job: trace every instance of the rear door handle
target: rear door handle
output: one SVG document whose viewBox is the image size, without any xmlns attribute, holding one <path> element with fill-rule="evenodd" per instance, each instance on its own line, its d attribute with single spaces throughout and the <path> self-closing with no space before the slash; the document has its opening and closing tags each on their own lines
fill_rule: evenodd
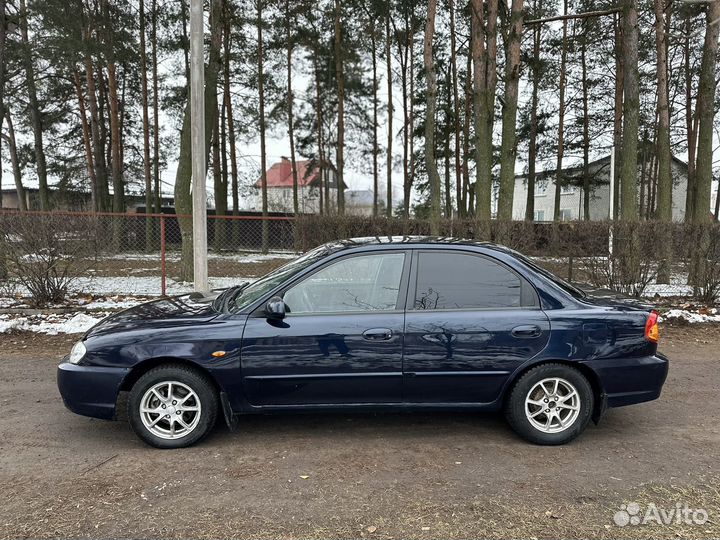
<svg viewBox="0 0 720 540">
<path fill-rule="evenodd" d="M 383 340 L 387 340 L 391 339 L 392 335 L 392 330 L 385 328 L 372 328 L 374 329 L 369 329 L 363 332 L 363 338 L 367 340 L 376 341 Z"/>
<path fill-rule="evenodd" d="M 542 333 L 541 328 L 535 325 L 523 325 L 515 327 L 511 330 L 512 336 L 519 338 L 532 338 L 539 337 Z"/>
</svg>

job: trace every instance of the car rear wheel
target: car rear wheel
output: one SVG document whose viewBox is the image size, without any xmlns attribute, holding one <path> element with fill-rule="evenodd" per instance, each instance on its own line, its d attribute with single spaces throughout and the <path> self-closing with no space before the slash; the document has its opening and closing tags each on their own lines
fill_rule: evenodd
<svg viewBox="0 0 720 540">
<path fill-rule="evenodd" d="M 529 370 L 514 385 L 507 401 L 505 411 L 507 420 L 514 431 L 529 442 L 544 445 L 557 445 L 566 443 L 572 440 L 583 432 L 591 418 L 594 401 L 593 391 L 588 381 L 582 373 L 572 367 L 561 364 L 544 364 Z"/>
<path fill-rule="evenodd" d="M 211 382 L 202 374 L 188 367 L 177 365 L 166 365 L 154 368 L 143 375 L 132 388 L 128 401 L 128 415 L 132 429 L 145 442 L 158 448 L 179 448 L 189 446 L 199 441 L 209 433 L 216 421 L 218 406 L 217 394 Z"/>
</svg>

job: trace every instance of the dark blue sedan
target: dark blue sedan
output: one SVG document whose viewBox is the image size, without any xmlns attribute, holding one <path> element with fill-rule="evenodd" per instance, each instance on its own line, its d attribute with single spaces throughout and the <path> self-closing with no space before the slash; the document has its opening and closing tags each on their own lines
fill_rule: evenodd
<svg viewBox="0 0 720 540">
<path fill-rule="evenodd" d="M 127 416 L 135 432 L 146 442 L 161 449 L 192 445 L 208 434 L 220 414 L 232 428 L 240 415 L 278 411 L 375 410 L 502 410 L 513 429 L 530 443 L 563 444 L 578 436 L 592 419 L 597 422 L 605 409 L 658 399 L 668 371 L 668 359 L 657 353 L 658 313 L 635 301 L 585 293 L 545 271 L 521 255 L 498 245 L 444 238 L 391 237 L 355 239 L 323 245 L 252 283 L 229 288 L 219 294 L 159 299 L 113 315 L 90 329 L 58 368 L 58 385 L 67 408 L 79 414 L 106 419 L 116 419 L 120 394 L 127 394 Z"/>
</svg>

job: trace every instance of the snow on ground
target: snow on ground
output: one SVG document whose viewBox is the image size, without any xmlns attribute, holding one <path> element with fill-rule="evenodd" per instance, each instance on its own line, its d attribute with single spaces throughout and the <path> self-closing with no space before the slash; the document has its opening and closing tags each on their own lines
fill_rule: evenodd
<svg viewBox="0 0 720 540">
<path fill-rule="evenodd" d="M 69 290 L 71 295 L 78 295 L 61 305 L 48 307 L 65 307 L 69 304 L 83 306 L 87 309 L 120 309 L 134 305 L 138 301 L 133 297 L 161 296 L 161 280 L 160 276 L 96 276 L 78 278 L 71 283 Z M 28 303 L 21 298 L 29 296 L 28 290 L 18 284 L 14 293 L 20 298 L 0 297 L 0 309 L 14 307 L 29 307 Z M 237 276 L 229 277 L 209 277 L 209 284 L 211 289 L 220 289 L 244 283 L 256 278 Z M 166 291 L 168 295 L 174 295 L 188 293 L 193 291 L 193 284 L 189 282 L 177 282 L 167 277 L 166 284 Z M 113 298 L 90 301 L 82 296 L 121 296 L 122 299 Z"/>
<path fill-rule="evenodd" d="M 720 322 L 720 313 L 718 309 L 714 308 L 707 309 L 701 309 L 694 311 L 679 309 L 672 309 L 662 314 L 661 320 L 681 320 L 688 323 L 712 323 Z"/>
<path fill-rule="evenodd" d="M 88 278 L 80 278 L 74 281 L 71 287 L 72 291 L 81 294 L 99 295 L 112 294 L 122 294 L 148 296 L 157 296 L 161 294 L 161 278 L 151 276 L 147 277 L 133 276 L 117 276 L 103 277 L 99 276 Z M 245 282 L 249 278 L 239 277 L 209 277 L 209 284 L 211 289 L 227 288 Z M 172 295 L 193 292 L 193 284 L 188 282 L 177 282 L 168 278 L 166 282 L 167 294 Z"/>
<path fill-rule="evenodd" d="M 54 335 L 61 333 L 70 334 L 83 333 L 102 320 L 106 314 L 102 315 L 93 316 L 83 313 L 72 313 L 68 314 L 45 314 L 29 316 L 15 316 L 4 314 L 0 314 L 0 333 L 4 333 L 12 330 L 19 331 L 29 331 Z"/>
<path fill-rule="evenodd" d="M 299 254 L 292 252 L 272 252 L 265 254 L 254 252 L 240 252 L 235 254 L 221 253 L 208 253 L 208 259 L 213 260 L 223 260 L 242 263 L 256 263 L 280 259 L 292 259 L 297 258 Z M 160 253 L 146 253 L 136 252 L 134 253 L 126 253 L 108 256 L 103 258 L 118 260 L 160 261 Z M 166 252 L 166 261 L 180 261 L 180 252 Z"/>
</svg>

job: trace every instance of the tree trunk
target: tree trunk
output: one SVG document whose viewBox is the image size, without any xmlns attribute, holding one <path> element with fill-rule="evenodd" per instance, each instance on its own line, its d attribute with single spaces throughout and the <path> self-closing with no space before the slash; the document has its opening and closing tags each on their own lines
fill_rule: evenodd
<svg viewBox="0 0 720 540">
<path fill-rule="evenodd" d="M 711 214 L 710 205 L 712 181 L 713 149 L 714 101 L 716 87 L 716 69 L 718 45 L 720 10 L 720 1 L 709 2 L 707 9 L 707 26 L 705 34 L 698 86 L 697 100 L 698 136 L 695 187 L 694 214 L 693 221 L 697 223 L 704 223 L 710 220 Z"/>
<path fill-rule="evenodd" d="M 329 214 L 329 188 L 328 184 L 325 180 L 325 158 L 324 154 L 323 115 L 320 80 L 320 76 L 317 61 L 318 50 L 314 50 L 313 61 L 313 66 L 315 78 L 315 89 L 316 93 L 315 100 L 317 126 L 318 148 L 318 164 L 319 190 L 320 194 L 319 199 L 319 213 Z"/>
<path fill-rule="evenodd" d="M 498 206 L 498 219 L 511 220 L 513 216 L 513 204 L 517 147 L 516 128 L 520 73 L 520 53 L 523 23 L 523 0 L 512 0 L 509 25 L 509 33 L 506 44 L 505 79 L 504 102 L 502 117 L 502 137 L 500 163 L 500 180 Z"/>
<path fill-rule="evenodd" d="M 108 128 L 106 120 L 106 111 L 108 111 L 106 82 L 101 65 L 99 63 L 95 67 L 95 77 L 97 81 L 98 114 L 99 134 L 99 148 L 106 180 L 102 185 L 104 205 L 107 211 L 112 211 L 112 200 L 110 196 L 109 184 L 111 179 L 109 175 L 108 166 L 112 161 L 111 153 L 112 149 L 110 144 L 108 144 Z"/>
<path fill-rule="evenodd" d="M 393 91 L 391 48 L 392 39 L 390 22 L 391 14 L 391 5 L 388 1 L 387 8 L 387 13 L 385 23 L 386 39 L 385 44 L 385 48 L 387 79 L 387 128 L 386 179 L 386 214 L 388 218 L 392 217 L 393 210 L 392 203 L 392 181 L 393 159 L 393 99 L 392 95 Z"/>
<path fill-rule="evenodd" d="M 239 196 L 238 173 L 234 120 L 230 86 L 231 32 L 231 21 L 228 2 L 224 0 L 223 5 L 223 30 L 224 72 L 223 85 L 224 98 L 227 120 L 228 140 L 230 156 L 231 181 L 232 203 L 232 211 L 233 215 L 239 215 Z"/>
<path fill-rule="evenodd" d="M 622 6 L 623 30 L 624 82 L 623 125 L 622 148 L 622 164 L 620 173 L 621 195 L 621 210 L 620 214 L 624 220 L 634 220 L 638 219 L 637 182 L 638 137 L 639 121 L 639 105 L 638 40 L 638 18 L 635 0 L 623 0 Z"/>
<path fill-rule="evenodd" d="M 410 33 L 410 24 L 407 12 L 407 5 L 404 6 L 405 16 L 405 39 L 400 39 L 400 35 L 398 35 L 397 45 L 400 64 L 403 111 L 403 124 L 402 129 L 403 151 L 403 164 L 402 168 L 403 176 L 403 194 L 404 198 L 403 202 L 404 216 L 407 220 L 409 216 L 409 202 L 405 196 L 406 187 L 409 183 L 409 126 L 410 122 L 409 118 L 408 65 L 409 57 L 408 36 Z"/>
<path fill-rule="evenodd" d="M 183 52 L 185 72 L 186 81 L 190 81 L 190 75 L 189 38 L 187 26 L 188 26 L 188 0 L 180 0 L 180 23 L 182 28 L 183 44 Z"/>
<path fill-rule="evenodd" d="M 659 242 L 662 256 L 657 275 L 657 283 L 670 283 L 670 258 L 672 254 L 672 229 L 669 225 L 672 221 L 672 184 L 670 132 L 669 91 L 668 87 L 667 42 L 665 7 L 665 0 L 654 0 L 657 65 L 656 69 L 657 77 L 657 105 L 658 127 L 656 137 L 657 172 L 657 211 L 656 218 L 660 223 L 662 238 Z M 669 22 L 670 13 L 668 9 L 667 17 Z"/>
<path fill-rule="evenodd" d="M 162 200 L 160 182 L 160 155 L 159 134 L 160 130 L 159 109 L 159 86 L 158 69 L 157 46 L 157 0 L 152 0 L 151 34 L 152 46 L 152 67 L 153 89 L 153 177 L 154 187 L 155 213 L 162 213 Z"/>
<path fill-rule="evenodd" d="M 334 15 L 334 34 L 335 56 L 335 63 L 337 86 L 338 107 L 336 164 L 337 172 L 337 210 L 339 215 L 344 215 L 345 206 L 344 201 L 344 162 L 345 128 L 344 124 L 345 90 L 343 51 L 341 11 L 341 5 L 340 0 L 335 0 Z"/>
<path fill-rule="evenodd" d="M 113 212 L 124 212 L 124 196 L 123 167 L 121 155 L 120 114 L 117 87 L 116 70 L 114 61 L 108 61 L 107 72 L 108 70 L 108 89 L 110 110 L 111 142 L 112 161 L 111 165 L 113 189 Z"/>
<path fill-rule="evenodd" d="M 269 250 L 269 235 L 268 208 L 266 146 L 265 90 L 264 57 L 263 28 L 263 22 L 262 15 L 264 0 L 256 0 L 257 16 L 257 48 L 258 54 L 257 67 L 259 102 L 259 108 L 258 112 L 259 116 L 261 181 L 262 213 L 263 218 L 262 225 L 262 253 L 267 253 Z"/>
<path fill-rule="evenodd" d="M 91 206 L 92 210 L 96 211 L 98 207 L 98 192 L 97 179 L 95 175 L 94 163 L 91 143 L 90 128 L 88 123 L 85 104 L 85 100 L 82 89 L 80 74 L 76 69 L 73 73 L 73 80 L 78 100 L 78 107 L 83 137 L 83 141 L 86 157 L 86 161 L 91 190 Z"/>
<path fill-rule="evenodd" d="M 118 82 L 116 74 L 116 69 L 113 40 L 108 1 L 104 0 L 102 5 L 103 13 L 103 22 L 105 34 L 105 50 L 107 59 L 108 92 L 111 138 L 111 163 L 113 190 L 113 212 L 124 212 L 124 187 L 123 174 L 120 108 L 120 102 L 118 92 Z M 119 245 L 121 221 L 113 220 L 113 239 Z"/>
<path fill-rule="evenodd" d="M 691 57 L 691 49 L 690 40 L 693 33 L 692 28 L 692 21 L 691 17 L 687 17 L 685 27 L 685 37 L 683 47 L 684 63 L 685 85 L 685 110 L 686 132 L 688 144 L 688 177 L 686 195 L 685 216 L 685 220 L 689 222 L 693 220 L 693 209 L 695 194 L 695 163 L 697 143 L 697 115 L 694 115 L 692 106 L 693 98 L 693 83 Z"/>
<path fill-rule="evenodd" d="M 224 120 L 224 107 L 223 114 L 216 114 L 213 129 L 211 147 L 212 157 L 211 164 L 212 162 L 213 185 L 215 203 L 216 215 L 225 215 L 221 208 L 223 196 L 223 184 L 220 147 L 220 125 Z M 216 218 L 210 221 L 214 222 L 214 247 L 217 252 L 223 247 L 222 228 L 224 225 L 224 220 Z M 226 194 L 224 197 L 226 206 Z"/>
<path fill-rule="evenodd" d="M 528 160 L 527 194 L 526 205 L 525 218 L 528 222 L 534 220 L 535 207 L 534 209 L 535 197 L 534 197 L 536 174 L 537 144 L 538 120 L 537 116 L 540 70 L 540 53 L 541 25 L 535 25 L 533 32 L 533 58 L 531 67 L 532 77 L 532 87 L 530 121 L 530 130 Z"/>
<path fill-rule="evenodd" d="M 448 7 L 450 14 L 450 44 L 451 48 L 450 53 L 453 114 L 454 124 L 454 155 L 455 177 L 456 207 L 457 207 L 458 217 L 464 217 L 464 213 L 462 205 L 462 177 L 460 139 L 460 111 L 458 81 L 457 58 L 456 33 L 455 12 L 455 0 L 448 0 Z"/>
<path fill-rule="evenodd" d="M 298 179 L 296 164 L 294 127 L 294 115 L 293 108 L 294 98 L 292 86 L 292 55 L 294 46 L 291 35 L 291 25 L 294 20 L 290 16 L 289 0 L 285 0 L 285 14 L 287 63 L 287 89 L 288 121 L 288 130 L 290 147 L 291 163 L 291 171 L 293 182 L 293 211 L 296 216 L 299 212 Z"/>
<path fill-rule="evenodd" d="M 586 35 L 587 29 L 584 27 L 581 42 L 581 62 L 582 84 L 582 97 L 583 119 L 582 123 L 583 129 L 583 220 L 590 220 L 590 186 L 589 161 L 590 143 L 591 145 L 589 130 L 589 87 L 587 73 L 587 42 Z"/>
<path fill-rule="evenodd" d="M 5 54 L 6 46 L 6 0 L 0 0 L 0 134 L 2 131 L 2 126 L 5 113 L 5 106 L 4 101 L 5 91 L 6 69 L 7 55 Z M 0 279 L 7 279 L 7 270 L 6 257 L 4 243 L 0 241 Z M 2 208 L 2 168 L 2 151 L 0 147 L 0 208 Z M 2 138 L 0 136 L 0 146 L 1 147 Z"/>
<path fill-rule="evenodd" d="M 416 98 L 415 89 L 414 50 L 415 35 L 414 30 L 414 26 L 411 25 L 411 31 L 409 35 L 408 48 L 409 62 L 408 60 L 409 78 L 409 98 L 408 121 L 408 135 L 409 173 L 407 177 L 407 182 L 404 186 L 404 193 L 406 216 L 410 216 L 410 203 L 412 196 L 412 188 L 415 183 L 415 119 L 415 102 Z M 414 4 L 412 14 L 414 15 Z"/>
<path fill-rule="evenodd" d="M 469 45 L 466 62 L 465 99 L 463 126 L 463 144 L 462 175 L 463 186 L 462 187 L 462 204 L 458 203 L 462 209 L 463 215 L 469 215 L 473 213 L 473 209 L 470 203 L 470 180 L 469 163 L 471 155 L 470 146 L 471 141 L 470 128 L 470 124 L 472 115 L 473 97 L 472 53 L 472 45 Z"/>
<path fill-rule="evenodd" d="M 28 106 L 30 113 L 34 137 L 34 145 L 36 165 L 38 179 L 40 210 L 50 210 L 50 203 L 47 179 L 47 170 L 43 139 L 43 126 L 36 86 L 34 65 L 28 33 L 28 14 L 26 0 L 20 0 L 20 13 L 19 22 L 22 45 L 22 59 L 24 67 L 27 92 Z"/>
<path fill-rule="evenodd" d="M 97 195 L 95 211 L 103 211 L 107 209 L 107 171 L 106 171 L 101 138 L 100 119 L 98 108 L 96 88 L 95 84 L 94 71 L 89 51 L 86 50 L 85 57 L 85 68 L 86 82 L 88 90 L 88 103 L 90 111 L 92 143 L 94 160 L 95 178 L 97 185 Z"/>
<path fill-rule="evenodd" d="M 496 30 L 498 10 L 498 0 L 488 0 L 487 25 L 484 21 L 483 0 L 472 0 L 471 7 L 473 70 L 473 79 L 474 83 L 473 94 L 475 126 L 476 177 L 475 194 L 475 215 L 477 220 L 489 220 L 491 216 L 492 192 L 493 144 L 492 140 L 494 117 L 495 92 L 497 81 L 497 72 L 496 67 L 497 57 Z"/>
<path fill-rule="evenodd" d="M 5 93 L 6 66 L 7 58 L 5 53 L 6 45 L 6 0 L 0 0 L 0 133 L 2 130 L 2 125 L 4 120 L 5 112 L 4 98 Z M 6 270 L 4 258 L 4 254 L 0 246 L 0 278 L 6 278 Z M 0 189 L 0 208 L 2 208 L 2 189 Z M 0 163 L 0 187 L 2 176 L 2 167 Z"/>
<path fill-rule="evenodd" d="M 378 192 L 379 184 L 378 157 L 379 151 L 378 146 L 378 82 L 376 33 L 373 25 L 374 21 L 369 21 L 371 27 L 368 29 L 371 39 L 372 68 L 373 90 L 373 133 L 372 137 L 373 143 L 373 149 L 372 153 L 373 159 L 373 216 L 377 218 L 378 212 Z"/>
<path fill-rule="evenodd" d="M 8 145 L 16 190 L 18 201 L 18 207 L 20 211 L 28 211 L 27 202 L 25 196 L 25 192 L 22 181 L 22 173 L 18 155 L 16 137 L 11 115 L 9 110 L 7 110 L 5 116 L 8 127 L 8 135 L 2 137 L 7 141 Z"/>
<path fill-rule="evenodd" d="M 430 213 L 431 234 L 437 237 L 440 233 L 441 206 L 440 201 L 440 180 L 435 157 L 435 113 L 437 94 L 437 84 L 433 56 L 432 44 L 435 30 L 436 0 L 429 0 L 425 30 L 423 55 L 426 81 L 427 85 L 426 96 L 425 137 L 425 162 L 429 181 L 431 206 Z"/>
<path fill-rule="evenodd" d="M 118 82 L 116 70 L 113 33 L 114 29 L 110 27 L 111 23 L 108 0 L 104 0 L 102 4 L 105 54 L 107 61 L 108 93 L 110 128 L 111 156 L 111 164 L 113 191 L 112 208 L 114 213 L 121 213 L 125 211 L 123 168 L 120 102 L 118 91 Z M 124 220 L 118 216 L 112 218 L 112 236 L 114 249 L 119 249 L 122 244 Z"/>
<path fill-rule="evenodd" d="M 617 221 L 620 211 L 620 171 L 622 163 L 623 98 L 624 92 L 624 54 L 622 48 L 622 28 L 621 21 L 614 15 L 615 63 L 615 85 L 613 143 L 614 147 L 615 161 L 613 199 L 613 215 L 609 218 Z"/>
<path fill-rule="evenodd" d="M 567 63 L 567 20 L 563 19 L 562 26 L 561 59 L 560 65 L 559 82 L 558 142 L 557 151 L 554 202 L 553 221 L 559 221 L 560 217 L 562 188 L 564 184 L 563 171 L 564 145 L 565 94 Z M 563 15 L 567 15 L 567 0 L 563 0 Z"/>
<path fill-rule="evenodd" d="M 205 109 L 205 149 L 206 165 L 210 146 L 210 140 L 217 110 L 217 87 L 221 61 L 220 52 L 222 33 L 222 28 L 218 14 L 222 11 L 222 0 L 212 0 L 210 22 L 211 34 L 208 65 L 205 71 L 204 105 Z M 174 193 L 177 214 L 191 215 L 192 209 L 191 184 L 192 180 L 190 106 L 189 93 L 185 109 L 180 137 L 180 148 Z M 193 281 L 193 262 L 192 221 L 189 217 L 178 220 L 181 229 L 182 245 L 180 276 L 181 281 Z M 188 78 L 187 84 L 191 83 Z"/>
<path fill-rule="evenodd" d="M 453 115 L 452 110 L 453 106 L 452 99 L 452 75 L 451 70 L 446 70 L 446 76 L 444 98 L 445 96 L 444 111 L 445 122 L 442 134 L 444 146 L 443 150 L 444 166 L 444 196 L 443 200 L 444 206 L 444 217 L 448 220 L 452 220 L 453 216 L 453 210 L 451 184 L 451 139 L 453 130 L 453 126 L 451 122 Z"/>
<path fill-rule="evenodd" d="M 151 167 L 150 140 L 150 129 L 149 108 L 147 66 L 146 42 L 145 33 L 146 29 L 145 8 L 145 0 L 139 0 L 140 63 L 141 77 L 142 112 L 143 134 L 143 148 L 144 168 L 145 190 L 145 213 L 151 213 L 153 204 L 153 189 Z M 146 251 L 150 252 L 153 248 L 153 224 L 151 218 L 145 218 L 145 235 Z"/>
<path fill-rule="evenodd" d="M 215 187 L 216 215 L 221 216 L 226 216 L 228 212 L 228 171 L 227 148 L 226 116 L 227 114 L 227 102 L 223 98 L 220 121 L 220 180 L 219 185 Z M 215 235 L 216 249 L 220 250 L 228 248 L 227 242 L 228 238 L 228 230 L 232 225 L 232 221 L 224 219 L 215 219 Z"/>
</svg>

